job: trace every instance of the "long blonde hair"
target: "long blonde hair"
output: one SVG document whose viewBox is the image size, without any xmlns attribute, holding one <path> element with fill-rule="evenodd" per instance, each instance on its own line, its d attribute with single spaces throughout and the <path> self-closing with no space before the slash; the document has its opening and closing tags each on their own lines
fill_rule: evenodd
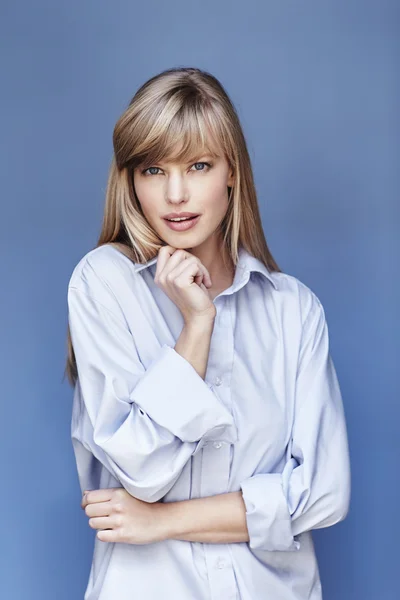
<svg viewBox="0 0 400 600">
<path fill-rule="evenodd" d="M 262 226 L 248 149 L 236 110 L 222 85 L 212 74 L 196 68 L 181 67 L 168 69 L 151 78 L 140 87 L 115 125 L 113 136 L 114 153 L 109 172 L 102 228 L 96 247 L 109 243 L 124 244 L 135 262 L 144 263 L 157 255 L 158 251 L 165 243 L 151 227 L 144 216 L 133 186 L 133 169 L 142 164 L 151 165 L 172 156 L 178 161 L 190 161 L 200 150 L 209 149 L 210 134 L 214 146 L 221 148 L 234 172 L 234 185 L 229 190 L 229 202 L 227 212 L 220 226 L 224 247 L 235 266 L 238 259 L 238 248 L 242 246 L 272 271 L 280 271 L 268 248 Z M 71 385 L 75 385 L 78 375 L 69 326 L 67 330 L 67 360 L 65 372 Z M 180 154 L 175 154 L 175 147 L 181 146 Z"/>
</svg>

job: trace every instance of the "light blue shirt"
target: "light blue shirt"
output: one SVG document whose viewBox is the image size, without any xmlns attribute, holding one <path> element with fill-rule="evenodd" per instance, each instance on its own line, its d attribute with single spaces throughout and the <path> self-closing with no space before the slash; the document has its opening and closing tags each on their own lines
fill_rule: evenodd
<svg viewBox="0 0 400 600">
<path fill-rule="evenodd" d="M 250 542 L 218 544 L 171 540 L 143 545 L 102 542 L 95 537 L 93 561 L 84 600 L 321 600 L 322 592 L 311 530 L 333 525 L 346 517 L 350 500 L 350 466 L 344 410 L 338 380 L 329 351 L 328 331 L 323 308 L 314 292 L 292 275 L 271 271 L 242 248 L 232 285 L 213 299 L 217 310 L 205 379 L 174 348 L 184 324 L 180 310 L 154 282 L 157 257 L 143 266 L 133 262 L 111 245 L 105 245 L 88 252 L 75 267 L 68 286 L 69 321 L 79 375 L 73 398 L 71 432 L 81 490 L 123 486 L 132 496 L 148 502 L 184 500 L 242 490 Z"/>
</svg>

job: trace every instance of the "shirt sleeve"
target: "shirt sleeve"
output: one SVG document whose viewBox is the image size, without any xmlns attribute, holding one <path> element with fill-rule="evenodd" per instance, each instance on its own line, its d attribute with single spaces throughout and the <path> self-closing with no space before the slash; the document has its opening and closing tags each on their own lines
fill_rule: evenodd
<svg viewBox="0 0 400 600">
<path fill-rule="evenodd" d="M 165 495 L 174 484 L 190 457 L 209 440 L 222 440 L 233 444 L 237 439 L 237 432 L 232 416 L 189 362 L 166 343 L 161 345 L 150 365 L 145 369 L 138 357 L 136 346 L 130 330 L 116 302 L 115 312 L 109 309 L 112 293 L 104 287 L 108 306 L 81 289 L 68 286 L 68 315 L 71 337 L 77 366 L 79 394 L 73 399 L 81 405 L 73 412 L 72 427 L 75 448 L 78 442 L 95 455 L 130 494 L 144 501 L 155 502 Z M 88 466 L 92 464 L 86 452 L 81 452 L 82 462 Z M 77 467 L 82 480 L 84 464 Z"/>
<path fill-rule="evenodd" d="M 337 376 L 329 351 L 328 329 L 323 308 L 317 297 L 312 292 L 312 305 L 303 328 L 303 339 L 299 356 L 295 393 L 295 412 L 291 446 L 291 455 L 284 466 L 282 473 L 257 474 L 243 481 L 241 487 L 246 510 L 246 518 L 249 535 L 249 546 L 254 549 L 273 551 L 290 551 L 300 549 L 300 540 L 295 538 L 306 531 L 330 526 L 344 519 L 348 512 L 350 499 L 350 469 L 348 443 L 343 404 Z"/>
</svg>

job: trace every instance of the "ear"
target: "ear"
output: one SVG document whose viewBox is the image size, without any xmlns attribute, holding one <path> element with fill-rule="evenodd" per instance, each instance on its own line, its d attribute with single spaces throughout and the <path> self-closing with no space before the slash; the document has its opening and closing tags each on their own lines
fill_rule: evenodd
<svg viewBox="0 0 400 600">
<path fill-rule="evenodd" d="M 232 167 L 229 172 L 229 174 L 227 184 L 228 187 L 233 187 L 233 185 L 235 181 L 234 171 Z"/>
</svg>

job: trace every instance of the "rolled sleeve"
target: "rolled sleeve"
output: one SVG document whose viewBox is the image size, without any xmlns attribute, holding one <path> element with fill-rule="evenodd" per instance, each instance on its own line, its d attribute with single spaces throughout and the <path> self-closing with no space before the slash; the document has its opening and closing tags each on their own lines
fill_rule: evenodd
<svg viewBox="0 0 400 600">
<path fill-rule="evenodd" d="M 202 439 L 207 440 L 216 439 L 230 443 L 234 443 L 237 439 L 237 433 L 231 415 L 190 363 L 170 346 L 164 344 L 157 357 L 150 365 L 136 386 L 131 395 L 132 400 L 146 412 L 152 419 L 168 429 L 183 441 L 192 442 Z"/>
<path fill-rule="evenodd" d="M 259 473 L 243 481 L 241 487 L 245 504 L 250 547 L 267 550 L 292 550 L 300 547 L 297 538 L 303 532 L 333 525 L 346 517 L 350 501 L 350 461 L 343 403 L 336 372 L 329 351 L 328 329 L 322 305 L 313 293 L 311 307 L 305 322 L 296 377 L 294 422 L 290 444 L 290 457 L 286 462 L 281 473 Z"/>
<path fill-rule="evenodd" d="M 87 455 L 88 450 L 100 461 L 131 495 L 148 502 L 157 501 L 167 493 L 177 480 L 189 459 L 209 440 L 225 440 L 232 443 L 237 439 L 237 432 L 232 415 L 212 391 L 190 363 L 169 346 L 164 344 L 154 351 L 154 359 L 145 369 L 138 356 L 137 346 L 122 312 L 108 287 L 90 285 L 94 273 L 90 271 L 81 288 L 68 286 L 68 315 L 71 338 L 77 366 L 78 378 L 74 399 L 71 433 L 82 486 L 94 479 L 95 462 Z M 90 295 L 94 288 L 99 296 L 101 290 L 100 298 Z"/>
<path fill-rule="evenodd" d="M 299 549 L 300 543 L 294 539 L 291 526 L 291 518 L 283 488 L 281 474 L 270 474 L 266 476 L 262 474 L 258 474 L 242 482 L 241 488 L 246 510 L 246 518 L 249 537 L 249 546 L 253 549 L 260 549 L 272 551 L 287 551 Z"/>
</svg>

